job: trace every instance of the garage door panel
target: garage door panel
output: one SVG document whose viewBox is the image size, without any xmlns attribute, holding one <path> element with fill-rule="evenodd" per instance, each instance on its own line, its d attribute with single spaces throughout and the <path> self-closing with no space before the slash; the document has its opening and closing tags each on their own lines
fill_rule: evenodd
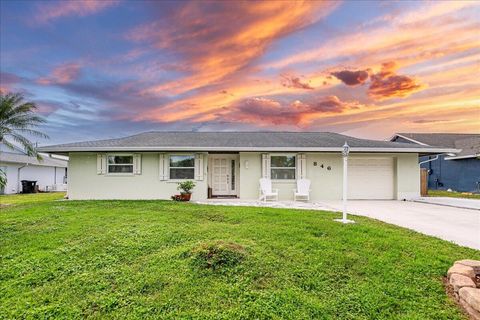
<svg viewBox="0 0 480 320">
<path fill-rule="evenodd" d="M 394 163 L 393 158 L 349 158 L 348 179 L 348 199 L 394 199 Z"/>
</svg>

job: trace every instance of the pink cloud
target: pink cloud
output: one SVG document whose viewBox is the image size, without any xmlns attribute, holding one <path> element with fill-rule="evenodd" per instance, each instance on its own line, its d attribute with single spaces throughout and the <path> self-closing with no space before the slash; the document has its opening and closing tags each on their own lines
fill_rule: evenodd
<svg viewBox="0 0 480 320">
<path fill-rule="evenodd" d="M 79 63 L 69 63 L 58 66 L 52 72 L 50 76 L 46 77 L 39 78 L 36 82 L 42 85 L 61 84 L 66 84 L 71 82 L 78 78 L 80 74 L 80 70 L 81 66 Z"/>
<path fill-rule="evenodd" d="M 16 84 L 20 83 L 22 79 L 16 75 L 11 73 L 4 72 L 0 72 L 0 92 L 5 93 L 11 91 L 12 91 L 12 89 Z"/>
<path fill-rule="evenodd" d="M 299 77 L 292 75 L 287 74 L 283 74 L 282 77 L 282 84 L 284 87 L 291 88 L 301 89 L 310 90 L 314 89 L 310 84 L 309 82 L 303 80 Z"/>
<path fill-rule="evenodd" d="M 335 114 L 339 114 L 352 109 L 357 109 L 364 106 L 356 101 L 342 101 L 336 95 L 313 98 L 305 102 L 297 100 L 287 104 L 268 98 L 251 98 L 237 103 L 224 109 L 224 112 L 220 113 L 218 117 L 231 121 L 239 121 L 253 123 L 260 125 L 289 125 L 302 126 L 311 122 L 313 118 L 323 115 Z"/>
<path fill-rule="evenodd" d="M 70 16 L 85 16 L 97 13 L 107 8 L 117 4 L 119 0 L 66 0 L 58 2 L 44 2 L 39 8 L 35 20 L 37 23 L 42 24 L 47 23 L 59 18 Z"/>
</svg>

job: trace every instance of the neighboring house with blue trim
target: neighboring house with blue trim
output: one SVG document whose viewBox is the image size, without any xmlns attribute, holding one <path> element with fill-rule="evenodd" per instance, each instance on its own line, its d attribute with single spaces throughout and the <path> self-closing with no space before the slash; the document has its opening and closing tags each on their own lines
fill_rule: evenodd
<svg viewBox="0 0 480 320">
<path fill-rule="evenodd" d="M 453 148 L 461 150 L 458 154 L 442 154 L 435 160 L 436 156 L 424 156 L 419 158 L 419 162 L 429 161 L 421 164 L 421 168 L 426 168 L 429 173 L 428 185 L 429 189 L 451 189 L 455 191 L 470 192 L 480 192 L 480 134 L 440 133 L 396 133 L 389 141 L 412 143 L 427 146 L 432 146 Z"/>
</svg>

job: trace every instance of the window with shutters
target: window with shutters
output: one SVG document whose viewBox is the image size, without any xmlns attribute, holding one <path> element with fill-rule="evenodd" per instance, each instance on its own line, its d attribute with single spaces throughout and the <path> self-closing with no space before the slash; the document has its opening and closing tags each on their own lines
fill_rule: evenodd
<svg viewBox="0 0 480 320">
<path fill-rule="evenodd" d="M 195 155 L 171 155 L 169 164 L 170 170 L 170 179 L 175 180 L 194 179 L 195 167 Z"/>
<path fill-rule="evenodd" d="M 296 157 L 293 155 L 271 155 L 270 160 L 271 179 L 276 180 L 296 180 Z"/>
<path fill-rule="evenodd" d="M 107 173 L 110 174 L 133 174 L 134 165 L 133 156 L 134 155 L 124 155 L 126 154 L 118 155 L 113 155 L 109 154 L 107 158 Z"/>
</svg>

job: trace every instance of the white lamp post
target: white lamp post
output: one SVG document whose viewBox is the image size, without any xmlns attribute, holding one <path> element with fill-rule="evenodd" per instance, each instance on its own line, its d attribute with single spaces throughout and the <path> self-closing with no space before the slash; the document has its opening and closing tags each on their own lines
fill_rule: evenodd
<svg viewBox="0 0 480 320">
<path fill-rule="evenodd" d="M 343 204 L 343 212 L 342 219 L 335 219 L 335 221 L 341 222 L 345 224 L 348 223 L 354 223 L 354 221 L 352 220 L 348 220 L 347 217 L 347 213 L 346 209 L 347 205 L 347 201 L 348 179 L 348 156 L 350 151 L 350 147 L 348 145 L 346 141 L 343 147 L 342 153 L 343 159 L 343 198 L 342 196 Z"/>
</svg>

